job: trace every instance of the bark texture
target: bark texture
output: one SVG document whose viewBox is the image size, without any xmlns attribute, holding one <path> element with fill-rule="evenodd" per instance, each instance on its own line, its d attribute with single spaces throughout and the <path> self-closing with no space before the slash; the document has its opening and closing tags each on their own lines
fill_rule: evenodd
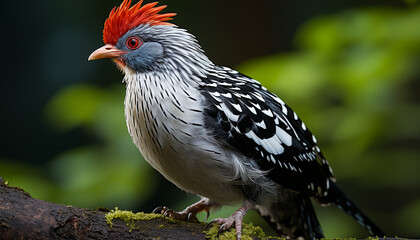
<svg viewBox="0 0 420 240">
<path fill-rule="evenodd" d="M 32 239 L 36 240 L 41 239 L 96 239 L 157 239 L 186 240 L 205 239 L 206 225 L 196 222 L 172 221 L 161 217 L 149 220 L 142 220 L 136 221 L 129 226 L 122 220 L 117 218 L 112 221 L 112 227 L 107 223 L 105 215 L 110 211 L 106 210 L 94 210 L 56 204 L 32 198 L 29 193 L 20 188 L 7 186 L 0 176 L 0 240 L 7 239 Z M 265 236 L 264 232 L 245 234 L 252 239 L 279 239 Z M 224 232 L 219 239 L 235 239 L 234 233 L 228 236 Z M 381 239 L 398 239 L 396 238 L 378 238 Z"/>
<path fill-rule="evenodd" d="M 188 222 L 174 222 L 161 218 L 149 220 L 135 221 L 135 228 L 129 227 L 122 219 L 114 219 L 112 228 L 107 224 L 105 216 L 107 210 L 93 210 L 55 204 L 32 198 L 30 194 L 19 188 L 7 186 L 0 177 L 0 239 L 158 239 L 205 239 L 205 235 L 204 231 L 206 226 L 200 223 Z"/>
</svg>

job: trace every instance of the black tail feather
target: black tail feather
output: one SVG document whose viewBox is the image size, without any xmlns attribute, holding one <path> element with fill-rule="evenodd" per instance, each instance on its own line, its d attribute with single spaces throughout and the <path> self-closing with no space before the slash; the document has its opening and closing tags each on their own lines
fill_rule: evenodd
<svg viewBox="0 0 420 240">
<path fill-rule="evenodd" d="M 311 201 L 309 197 L 287 190 L 283 190 L 276 202 L 265 206 L 256 206 L 257 211 L 276 232 L 280 236 L 295 239 L 319 239 L 324 238 L 321 227 L 316 215 Z M 361 225 L 367 229 L 373 236 L 384 237 L 387 235 L 355 205 L 340 189 L 336 184 L 331 184 L 328 194 L 325 198 L 318 199 L 322 203 L 332 203 L 352 217 Z"/>
<path fill-rule="evenodd" d="M 299 239 L 303 237 L 305 239 L 322 239 L 324 236 L 310 199 L 299 194 L 298 193 L 288 192 L 281 197 L 276 203 L 269 206 L 261 206 L 257 207 L 257 211 L 276 232 L 280 236 L 295 239 Z"/>
<path fill-rule="evenodd" d="M 356 206 L 336 184 L 332 184 L 329 192 L 328 199 L 333 203 L 339 208 L 355 219 L 358 223 L 367 229 L 372 235 L 380 237 L 384 237 L 386 234 L 371 220 Z"/>
<path fill-rule="evenodd" d="M 306 231 L 311 234 L 306 238 L 304 239 L 319 239 L 324 238 L 324 236 L 319 222 L 314 209 L 311 201 L 310 198 L 306 197 L 306 198 L 302 197 L 300 203 L 298 203 L 300 206 L 300 213 L 302 221 L 301 223 Z"/>
</svg>

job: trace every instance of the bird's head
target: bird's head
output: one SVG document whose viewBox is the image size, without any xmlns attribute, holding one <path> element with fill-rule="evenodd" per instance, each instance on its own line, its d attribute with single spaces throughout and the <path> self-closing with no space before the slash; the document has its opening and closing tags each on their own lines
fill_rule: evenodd
<svg viewBox="0 0 420 240">
<path fill-rule="evenodd" d="M 119 7 L 114 7 L 104 25 L 103 36 L 104 46 L 96 50 L 89 56 L 89 60 L 93 60 L 105 58 L 112 58 L 119 68 L 125 72 L 130 71 L 141 72 L 171 70 L 180 68 L 184 68 L 189 64 L 199 61 L 208 61 L 202 52 L 201 48 L 193 36 L 185 31 L 168 22 L 176 13 L 169 13 L 159 14 L 166 6 L 160 6 L 156 7 L 157 2 L 149 3 L 141 6 L 143 0 L 141 0 L 130 8 L 131 0 L 124 0 Z"/>
</svg>

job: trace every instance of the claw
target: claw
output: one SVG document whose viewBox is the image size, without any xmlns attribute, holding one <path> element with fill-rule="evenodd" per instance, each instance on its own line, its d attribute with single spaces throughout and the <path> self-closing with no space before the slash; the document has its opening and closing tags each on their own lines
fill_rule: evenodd
<svg viewBox="0 0 420 240">
<path fill-rule="evenodd" d="M 207 224 L 206 228 L 207 230 L 210 226 L 210 225 L 214 224 L 217 220 L 217 219 L 218 218 L 214 219 Z"/>
<path fill-rule="evenodd" d="M 209 218 L 210 214 L 210 211 L 209 210 L 205 210 L 207 214 L 206 215 L 205 219 L 203 220 L 205 221 Z"/>
<path fill-rule="evenodd" d="M 162 210 L 166 208 L 162 206 L 158 206 L 160 207 L 156 207 L 152 212 L 153 213 L 161 213 Z"/>
<path fill-rule="evenodd" d="M 166 217 L 171 217 L 169 216 L 168 215 L 168 211 L 169 213 L 170 209 L 166 209 L 166 211 L 162 214 Z"/>
<path fill-rule="evenodd" d="M 219 228 L 218 233 L 218 238 L 220 234 L 220 233 L 225 230 L 224 228 L 226 227 L 226 223 L 222 224 Z"/>
<path fill-rule="evenodd" d="M 196 221 L 198 221 L 197 217 L 196 219 L 196 214 L 202 211 L 206 211 L 207 215 L 206 219 L 208 218 L 209 214 L 209 209 L 211 206 L 208 199 L 203 199 L 198 202 L 188 207 L 184 210 L 180 212 L 177 212 L 165 206 L 161 206 L 156 208 L 152 211 L 154 213 L 163 214 L 163 216 L 179 220 Z"/>
<path fill-rule="evenodd" d="M 220 225 L 219 229 L 218 230 L 217 238 L 219 238 L 220 234 L 224 231 L 232 227 L 234 223 L 236 234 L 236 240 L 240 240 L 242 235 L 241 230 L 242 232 L 242 225 L 243 219 L 246 213 L 251 207 L 252 205 L 248 202 L 246 200 L 242 207 L 233 213 L 230 217 L 226 218 L 217 218 L 209 222 L 208 226 L 207 224 L 207 228 L 212 224 L 216 224 Z"/>
</svg>

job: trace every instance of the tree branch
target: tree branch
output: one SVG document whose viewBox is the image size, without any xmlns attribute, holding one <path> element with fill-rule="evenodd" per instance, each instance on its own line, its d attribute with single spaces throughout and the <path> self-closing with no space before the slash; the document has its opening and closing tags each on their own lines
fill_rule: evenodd
<svg viewBox="0 0 420 240">
<path fill-rule="evenodd" d="M 177 221 L 156 215 L 144 214 L 143 220 L 130 220 L 125 222 L 121 217 L 114 217 L 111 224 L 107 223 L 106 214 L 121 213 L 117 212 L 105 210 L 94 210 L 56 204 L 32 198 L 29 193 L 20 188 L 8 186 L 0 176 L 0 238 L 3 239 L 77 239 L 147 239 L 195 240 L 206 238 L 206 227 L 203 223 L 193 222 Z M 278 239 L 280 238 L 267 237 L 261 228 L 245 224 L 243 231 L 243 237 L 248 236 L 248 239 Z M 235 233 L 233 228 L 231 231 L 226 231 L 221 234 L 222 239 L 235 239 Z M 217 236 L 218 227 L 216 225 L 211 231 L 213 237 Z M 383 239 L 396 239 L 394 238 L 380 238 Z"/>
<path fill-rule="evenodd" d="M 155 218 L 150 220 L 135 221 L 129 227 L 122 219 L 113 219 L 111 228 L 107 222 L 105 216 L 108 211 L 102 210 L 93 210 L 55 204 L 32 198 L 28 193 L 19 188 L 7 186 L 0 177 L 0 233 L 1 239 L 154 239 L 158 238 L 163 239 L 205 239 L 205 225 L 200 223 L 182 222 L 169 221 L 162 217 Z"/>
</svg>

